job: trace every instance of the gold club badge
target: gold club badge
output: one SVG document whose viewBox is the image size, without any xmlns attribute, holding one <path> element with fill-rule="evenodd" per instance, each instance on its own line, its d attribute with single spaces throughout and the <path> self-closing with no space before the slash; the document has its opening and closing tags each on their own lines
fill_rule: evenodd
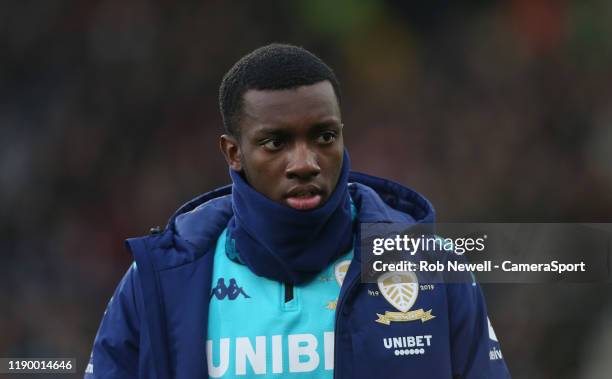
<svg viewBox="0 0 612 379">
<path fill-rule="evenodd" d="M 382 315 L 377 313 L 378 319 L 374 321 L 383 324 L 388 325 L 392 322 L 405 322 L 417 320 L 424 322 L 436 317 L 431 314 L 432 310 L 425 311 L 421 309 L 409 311 L 416 301 L 419 290 L 419 285 L 415 272 L 386 272 L 378 278 L 378 286 L 383 296 L 392 306 L 396 308 L 399 312 L 391 312 L 387 311 Z"/>
<path fill-rule="evenodd" d="M 334 268 L 334 272 L 335 278 L 339 286 L 341 287 L 342 285 L 350 264 L 352 260 L 345 260 L 336 264 Z"/>
<path fill-rule="evenodd" d="M 351 260 L 345 260 L 338 263 L 334 266 L 334 274 L 337 284 L 342 287 L 343 282 L 351 262 Z M 325 308 L 331 310 L 335 310 L 337 306 L 337 299 L 332 301 L 328 301 Z"/>
</svg>

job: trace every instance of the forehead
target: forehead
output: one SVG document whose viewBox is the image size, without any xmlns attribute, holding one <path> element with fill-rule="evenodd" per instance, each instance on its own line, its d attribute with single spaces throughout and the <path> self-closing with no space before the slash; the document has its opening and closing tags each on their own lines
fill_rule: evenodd
<svg viewBox="0 0 612 379">
<path fill-rule="evenodd" d="M 277 90 L 249 90 L 244 94 L 243 113 L 241 128 L 244 133 L 256 126 L 268 127 L 295 126 L 303 126 L 311 124 L 326 122 L 335 122 L 340 123 L 340 111 L 337 99 L 332 86 L 327 80 L 311 85 L 298 87 L 293 89 Z"/>
</svg>

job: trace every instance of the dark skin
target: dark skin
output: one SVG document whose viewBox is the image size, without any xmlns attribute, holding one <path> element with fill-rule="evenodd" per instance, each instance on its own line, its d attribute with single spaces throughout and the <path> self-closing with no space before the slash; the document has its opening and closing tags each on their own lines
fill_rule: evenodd
<svg viewBox="0 0 612 379">
<path fill-rule="evenodd" d="M 310 85 L 284 90 L 248 90 L 243 97 L 243 109 L 239 127 L 239 136 L 221 135 L 219 144 L 227 162 L 231 169 L 243 173 L 248 183 L 256 190 L 271 200 L 299 210 L 308 210 L 317 208 L 324 204 L 334 190 L 341 172 L 344 149 L 340 108 L 332 86 L 327 80 Z"/>
</svg>

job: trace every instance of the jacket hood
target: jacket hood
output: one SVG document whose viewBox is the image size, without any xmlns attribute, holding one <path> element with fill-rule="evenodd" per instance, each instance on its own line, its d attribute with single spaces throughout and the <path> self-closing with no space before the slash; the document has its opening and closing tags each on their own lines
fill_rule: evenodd
<svg viewBox="0 0 612 379">
<path fill-rule="evenodd" d="M 349 176 L 349 192 L 358 211 L 358 221 L 362 223 L 433 223 L 435 219 L 435 212 L 431 203 L 424 197 L 417 192 L 392 181 L 357 172 L 351 172 Z M 231 185 L 227 185 L 201 195 L 188 202 L 179 208 L 171 218 L 166 227 L 167 231 L 172 231 L 174 238 L 185 241 L 201 253 L 209 250 L 227 224 L 232 215 L 231 196 Z"/>
</svg>

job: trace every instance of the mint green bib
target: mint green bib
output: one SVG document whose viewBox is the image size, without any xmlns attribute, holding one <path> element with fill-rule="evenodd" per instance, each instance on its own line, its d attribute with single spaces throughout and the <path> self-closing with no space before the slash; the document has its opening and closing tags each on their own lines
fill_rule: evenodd
<svg viewBox="0 0 612 379">
<path fill-rule="evenodd" d="M 353 249 L 341 257 L 310 282 L 293 288 L 293 299 L 285 303 L 285 284 L 254 275 L 247 267 L 229 259 L 225 251 L 227 230 L 223 230 L 217 242 L 214 260 L 212 289 L 210 300 L 206 347 L 208 370 L 210 378 L 333 378 L 335 308 L 341 285 L 353 256 Z"/>
</svg>

